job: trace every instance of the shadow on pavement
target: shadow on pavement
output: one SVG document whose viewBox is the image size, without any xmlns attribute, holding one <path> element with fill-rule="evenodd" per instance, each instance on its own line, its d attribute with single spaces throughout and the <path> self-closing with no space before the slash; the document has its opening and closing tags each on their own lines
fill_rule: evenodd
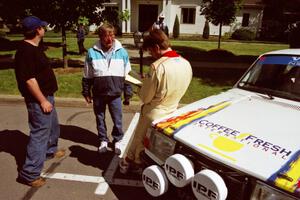
<svg viewBox="0 0 300 200">
<path fill-rule="evenodd" d="M 114 155 L 115 155 L 114 152 L 110 151 L 107 152 L 100 155 L 96 150 L 90 150 L 78 145 L 74 145 L 69 147 L 70 152 L 70 157 L 77 158 L 77 160 L 81 163 L 85 165 L 94 167 L 104 171 L 107 169 Z"/>
<path fill-rule="evenodd" d="M 26 153 L 26 149 L 29 137 L 25 134 L 18 130 L 2 130 L 4 131 L 0 131 L 0 152 L 5 152 L 10 154 L 14 157 L 16 161 L 18 172 L 20 168 L 21 169 L 25 161 Z"/>
<path fill-rule="evenodd" d="M 99 141 L 98 136 L 94 133 L 86 129 L 81 128 L 81 127 L 69 125 L 60 125 L 61 135 L 60 133 L 60 138 L 72 141 L 78 143 L 80 143 L 90 145 L 97 147 L 99 146 Z"/>
</svg>

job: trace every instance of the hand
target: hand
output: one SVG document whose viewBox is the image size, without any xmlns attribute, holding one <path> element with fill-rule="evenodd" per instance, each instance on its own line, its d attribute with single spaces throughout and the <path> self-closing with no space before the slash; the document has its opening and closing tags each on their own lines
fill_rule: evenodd
<svg viewBox="0 0 300 200">
<path fill-rule="evenodd" d="M 88 103 L 92 103 L 92 98 L 89 96 L 84 96 L 86 102 Z"/>
<path fill-rule="evenodd" d="M 41 103 L 41 107 L 44 113 L 50 113 L 52 111 L 53 107 L 53 105 L 47 100 L 46 100 Z"/>
<path fill-rule="evenodd" d="M 130 100 L 128 99 L 126 99 L 123 101 L 123 105 L 129 105 L 130 104 Z"/>
</svg>

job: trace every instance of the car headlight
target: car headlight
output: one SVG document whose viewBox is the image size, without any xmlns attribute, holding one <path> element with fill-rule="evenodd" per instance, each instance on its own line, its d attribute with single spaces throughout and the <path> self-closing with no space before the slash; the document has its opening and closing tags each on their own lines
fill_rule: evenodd
<svg viewBox="0 0 300 200">
<path fill-rule="evenodd" d="M 161 133 L 160 133 L 154 129 L 149 129 L 147 135 L 148 145 L 145 146 L 148 150 L 162 161 L 164 162 L 169 156 L 173 155 L 175 148 L 175 146 L 176 142 L 167 136 L 166 136 Z"/>
<path fill-rule="evenodd" d="M 295 200 L 298 198 L 290 196 L 286 193 L 281 192 L 281 191 L 271 187 L 261 182 L 257 182 L 253 194 L 252 192 L 251 200 Z"/>
</svg>

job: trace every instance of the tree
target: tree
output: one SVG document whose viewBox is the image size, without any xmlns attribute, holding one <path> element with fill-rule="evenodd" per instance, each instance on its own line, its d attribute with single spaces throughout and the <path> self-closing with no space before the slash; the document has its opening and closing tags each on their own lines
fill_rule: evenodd
<svg viewBox="0 0 300 200">
<path fill-rule="evenodd" d="M 206 19 L 205 23 L 202 36 L 204 39 L 209 39 L 210 32 L 209 25 L 209 21 L 207 20 Z"/>
<path fill-rule="evenodd" d="M 200 11 L 202 15 L 204 15 L 207 20 L 216 26 L 219 25 L 219 31 L 218 48 L 220 48 L 221 37 L 222 31 L 222 26 L 225 25 L 230 25 L 235 19 L 236 12 L 240 9 L 240 5 L 242 0 L 203 0 L 201 4 Z"/>
<path fill-rule="evenodd" d="M 4 19 L 11 19 L 14 17 L 8 12 L 13 10 L 13 15 L 22 18 L 27 15 L 30 14 L 34 15 L 61 29 L 62 37 L 62 42 L 63 52 L 62 54 L 64 62 L 64 67 L 67 67 L 67 58 L 66 35 L 66 30 L 78 22 L 79 17 L 86 17 L 93 23 L 99 24 L 102 20 L 101 12 L 95 12 L 96 8 L 102 8 L 102 3 L 107 0 L 25 0 L 27 1 L 19 0 L 0 0 L 0 8 L 5 8 L 6 13 L 0 12 Z M 19 9 L 15 9 L 16 5 L 18 5 L 17 8 Z"/>
<path fill-rule="evenodd" d="M 174 38 L 178 38 L 180 34 L 179 20 L 177 15 L 176 15 L 174 24 L 173 29 L 173 36 Z"/>
<path fill-rule="evenodd" d="M 125 22 L 126 29 L 125 27 L 126 31 L 128 27 L 127 21 L 128 22 L 130 20 L 131 14 L 130 16 L 130 11 L 127 9 L 124 10 L 119 12 L 118 15 L 118 16 L 120 20 Z"/>
</svg>

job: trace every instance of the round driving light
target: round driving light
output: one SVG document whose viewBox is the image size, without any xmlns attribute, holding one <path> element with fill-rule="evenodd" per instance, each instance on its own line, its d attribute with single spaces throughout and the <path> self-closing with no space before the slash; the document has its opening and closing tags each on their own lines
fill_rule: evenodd
<svg viewBox="0 0 300 200">
<path fill-rule="evenodd" d="M 175 154 L 169 157 L 168 157 L 166 161 L 164 166 L 166 174 L 171 183 L 177 187 L 183 187 L 190 183 L 194 175 L 194 170 L 192 162 L 184 156 L 180 154 Z"/>
<path fill-rule="evenodd" d="M 167 192 L 168 188 L 168 181 L 163 170 L 163 169 L 156 165 L 152 165 L 144 169 L 142 176 L 143 184 L 147 192 L 151 195 L 155 197 L 159 196 Z"/>
<path fill-rule="evenodd" d="M 196 174 L 193 179 L 192 184 L 192 188 L 193 192 L 197 199 L 204 199 L 221 200 L 225 200 L 227 196 L 228 192 L 226 185 L 221 176 L 212 170 L 204 169 Z"/>
</svg>

